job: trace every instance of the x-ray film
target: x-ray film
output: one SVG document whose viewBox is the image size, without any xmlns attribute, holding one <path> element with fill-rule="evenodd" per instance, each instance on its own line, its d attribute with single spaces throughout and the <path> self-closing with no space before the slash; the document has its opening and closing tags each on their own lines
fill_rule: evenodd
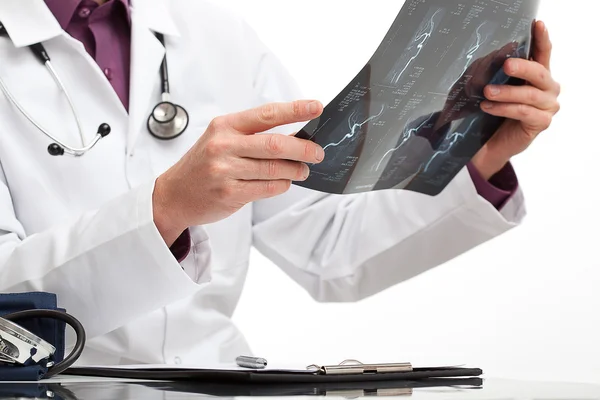
<svg viewBox="0 0 600 400">
<path fill-rule="evenodd" d="M 532 29 L 540 0 L 407 0 L 384 39 L 368 63 L 348 85 L 325 109 L 321 117 L 308 123 L 296 136 L 319 143 L 325 149 L 325 159 L 322 163 L 310 166 L 311 174 L 307 180 L 296 185 L 334 194 L 355 193 L 387 189 L 403 189 L 431 195 L 438 195 L 468 163 L 505 120 L 484 113 L 480 108 L 486 84 L 523 84 L 503 73 L 503 65 L 508 57 L 530 58 Z"/>
</svg>

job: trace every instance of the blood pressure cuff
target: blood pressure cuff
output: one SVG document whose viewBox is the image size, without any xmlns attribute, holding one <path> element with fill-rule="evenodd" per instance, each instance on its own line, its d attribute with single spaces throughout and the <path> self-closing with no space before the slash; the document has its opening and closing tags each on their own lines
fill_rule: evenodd
<svg viewBox="0 0 600 400">
<path fill-rule="evenodd" d="M 65 351 L 65 338 L 66 324 L 58 320 L 47 318 L 33 318 L 14 321 L 20 326 L 48 342 L 56 348 L 56 352 L 50 361 L 57 363 L 63 360 Z M 16 312 L 39 309 L 65 311 L 57 308 L 57 298 L 55 294 L 39 292 L 28 293 L 6 294 L 0 293 L 0 317 Z M 47 366 L 36 364 L 23 366 L 19 365 L 9 365 L 0 363 L 0 382 L 5 381 L 34 381 L 39 380 L 47 373 Z"/>
</svg>

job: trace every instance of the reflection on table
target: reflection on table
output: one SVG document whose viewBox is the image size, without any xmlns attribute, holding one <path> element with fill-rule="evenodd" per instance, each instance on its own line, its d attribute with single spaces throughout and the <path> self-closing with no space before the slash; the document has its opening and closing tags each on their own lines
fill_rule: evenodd
<svg viewBox="0 0 600 400">
<path fill-rule="evenodd" d="M 112 379 L 68 377 L 33 383 L 0 383 L 0 399 L 104 400 L 109 399 L 138 400 L 171 399 L 210 399 L 218 398 L 229 399 L 249 397 L 261 397 L 271 399 L 275 397 L 292 397 L 299 400 L 322 396 L 353 399 L 368 397 L 375 397 L 423 399 L 498 400 L 518 399 L 547 400 L 576 400 L 600 399 L 600 385 L 568 383 L 551 383 L 471 378 L 462 380 L 415 382 L 387 382 L 376 387 L 372 384 L 318 385 L 260 385 L 254 384 L 234 385 L 226 383 L 165 382 L 133 381 L 124 381 Z"/>
</svg>

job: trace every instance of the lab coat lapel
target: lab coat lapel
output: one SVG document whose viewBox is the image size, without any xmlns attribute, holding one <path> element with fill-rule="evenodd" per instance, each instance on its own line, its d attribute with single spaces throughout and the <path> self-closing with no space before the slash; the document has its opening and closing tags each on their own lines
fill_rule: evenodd
<svg viewBox="0 0 600 400">
<path fill-rule="evenodd" d="M 22 47 L 45 41 L 55 37 L 60 36 L 63 32 L 59 24 L 43 0 L 0 0 L 0 20 L 8 31 L 10 38 L 16 47 Z"/>
<path fill-rule="evenodd" d="M 147 119 L 154 104 L 161 99 L 153 96 L 160 84 L 159 77 L 160 66 L 165 54 L 165 49 L 149 27 L 146 19 L 135 7 L 132 11 L 132 40 L 130 86 L 130 98 L 129 111 L 130 115 L 127 151 L 130 155 L 139 136 L 146 128 Z"/>
</svg>

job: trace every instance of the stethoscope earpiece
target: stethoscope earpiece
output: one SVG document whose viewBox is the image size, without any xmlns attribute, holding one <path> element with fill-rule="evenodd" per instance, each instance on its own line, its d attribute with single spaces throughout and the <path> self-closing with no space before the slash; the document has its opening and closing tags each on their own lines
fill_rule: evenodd
<svg viewBox="0 0 600 400">
<path fill-rule="evenodd" d="M 49 154 L 52 156 L 60 156 L 64 155 L 65 151 L 64 148 L 59 145 L 55 143 L 53 143 L 49 145 L 47 149 Z"/>
<path fill-rule="evenodd" d="M 91 149 L 100 139 L 105 137 L 110 134 L 111 130 L 110 125 L 106 123 L 102 123 L 98 128 L 97 133 L 94 139 L 89 145 L 82 149 L 75 149 L 61 145 L 57 143 L 53 143 L 49 145 L 47 149 L 48 153 L 52 156 L 61 156 L 66 153 L 70 155 L 77 156 L 81 156 Z"/>
<path fill-rule="evenodd" d="M 102 123 L 99 127 L 97 131 L 98 134 L 103 138 L 107 136 L 111 132 L 111 128 L 109 124 L 105 123 Z"/>
</svg>

